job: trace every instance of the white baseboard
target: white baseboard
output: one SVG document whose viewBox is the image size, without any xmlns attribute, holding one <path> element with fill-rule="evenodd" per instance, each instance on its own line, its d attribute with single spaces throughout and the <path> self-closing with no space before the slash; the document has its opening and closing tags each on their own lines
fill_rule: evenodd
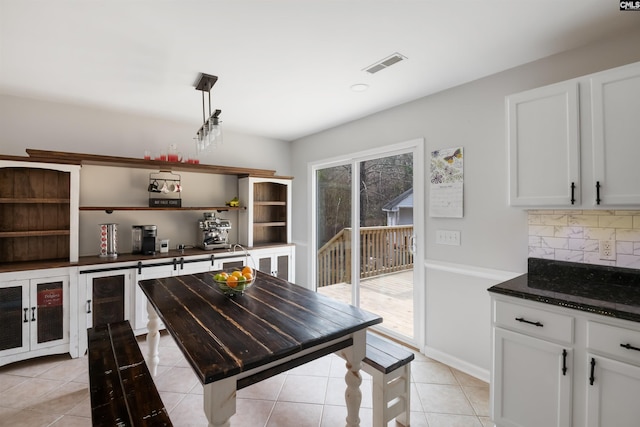
<svg viewBox="0 0 640 427">
<path fill-rule="evenodd" d="M 490 372 L 486 370 L 450 355 L 429 347 L 425 347 L 424 352 L 425 356 L 433 359 L 481 380 L 485 382 L 489 383 L 490 379 Z"/>
</svg>

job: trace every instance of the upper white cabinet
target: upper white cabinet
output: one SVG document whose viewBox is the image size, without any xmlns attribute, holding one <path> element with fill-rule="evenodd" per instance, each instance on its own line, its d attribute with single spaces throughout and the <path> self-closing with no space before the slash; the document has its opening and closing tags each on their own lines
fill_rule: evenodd
<svg viewBox="0 0 640 427">
<path fill-rule="evenodd" d="M 640 155 L 640 122 L 634 116 L 640 108 L 640 62 L 572 80 L 508 96 L 506 100 L 508 146 L 509 150 L 510 205 L 528 207 L 573 207 L 580 208 L 611 207 L 635 207 L 640 205 L 640 169 L 633 164 Z"/>
<path fill-rule="evenodd" d="M 506 102 L 509 148 L 509 163 L 510 183 L 509 196 L 510 204 L 514 206 L 564 206 L 579 203 L 580 166 L 578 104 L 578 82 L 571 81 L 528 91 L 507 97 Z"/>
<path fill-rule="evenodd" d="M 599 197 L 601 205 L 640 205 L 640 169 L 637 164 L 640 157 L 640 121 L 638 115 L 640 111 L 640 62 L 595 75 L 591 79 L 591 85 L 594 181 L 599 188 Z"/>
<path fill-rule="evenodd" d="M 239 212 L 239 221 L 240 225 L 238 233 L 239 243 L 248 247 L 258 246 L 268 244 L 290 243 L 291 239 L 291 178 L 275 178 L 245 177 L 238 180 L 239 193 L 242 203 L 246 203 L 246 211 Z"/>
</svg>

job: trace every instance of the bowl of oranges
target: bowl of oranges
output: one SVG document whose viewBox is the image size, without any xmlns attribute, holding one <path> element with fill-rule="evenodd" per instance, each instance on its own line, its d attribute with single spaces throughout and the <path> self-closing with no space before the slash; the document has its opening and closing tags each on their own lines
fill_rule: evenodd
<svg viewBox="0 0 640 427">
<path fill-rule="evenodd" d="M 223 271 L 219 272 L 214 275 L 214 280 L 225 295 L 231 296 L 242 295 L 246 289 L 250 287 L 255 282 L 255 274 L 253 268 L 249 266 L 244 266 L 243 268 L 234 270 L 227 272 Z"/>
</svg>

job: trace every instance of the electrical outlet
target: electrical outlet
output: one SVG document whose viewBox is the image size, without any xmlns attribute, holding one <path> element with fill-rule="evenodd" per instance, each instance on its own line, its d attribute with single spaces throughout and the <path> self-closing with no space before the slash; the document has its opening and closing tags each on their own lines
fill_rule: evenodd
<svg viewBox="0 0 640 427">
<path fill-rule="evenodd" d="M 601 260 L 616 260 L 615 240 L 599 240 L 599 256 Z"/>
</svg>

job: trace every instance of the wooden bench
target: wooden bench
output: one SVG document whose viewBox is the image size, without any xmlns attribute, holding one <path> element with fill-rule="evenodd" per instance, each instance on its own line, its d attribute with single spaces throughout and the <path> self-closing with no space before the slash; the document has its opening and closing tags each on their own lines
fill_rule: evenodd
<svg viewBox="0 0 640 427">
<path fill-rule="evenodd" d="M 415 357 L 413 353 L 399 345 L 367 331 L 366 357 L 363 361 L 362 368 L 365 372 L 372 376 L 373 400 L 373 427 L 386 427 L 389 421 L 395 418 L 397 422 L 405 426 L 410 426 L 410 392 L 411 374 L 410 363 Z"/>
<path fill-rule="evenodd" d="M 139 346 L 128 321 L 124 321 L 95 327 L 88 330 L 88 355 L 92 426 L 172 426 L 168 413 L 160 397 L 140 350 Z"/>
</svg>

